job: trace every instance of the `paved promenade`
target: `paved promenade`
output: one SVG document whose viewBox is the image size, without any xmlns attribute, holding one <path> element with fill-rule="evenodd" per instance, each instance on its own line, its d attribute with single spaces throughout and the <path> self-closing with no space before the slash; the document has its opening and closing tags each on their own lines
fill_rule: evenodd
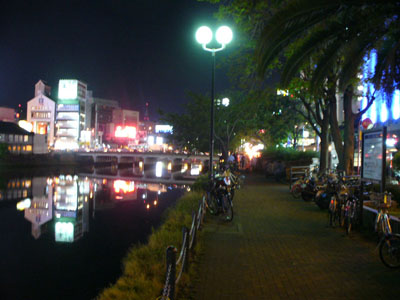
<svg viewBox="0 0 400 300">
<path fill-rule="evenodd" d="M 375 241 L 368 240 L 356 233 L 347 238 L 341 228 L 327 228 L 327 212 L 320 210 L 315 204 L 292 198 L 286 185 L 266 182 L 265 178 L 252 176 L 246 179 L 246 184 L 235 196 L 234 205 L 235 215 L 232 223 L 221 223 L 208 214 L 204 230 L 205 243 L 199 263 L 198 276 L 194 283 L 192 298 L 197 300 L 248 299 L 400 299 L 400 270 L 388 270 L 380 261 Z"/>
</svg>

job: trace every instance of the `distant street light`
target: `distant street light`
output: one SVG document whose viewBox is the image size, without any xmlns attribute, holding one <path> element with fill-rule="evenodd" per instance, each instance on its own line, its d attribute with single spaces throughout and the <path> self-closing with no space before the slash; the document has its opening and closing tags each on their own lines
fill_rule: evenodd
<svg viewBox="0 0 400 300">
<path fill-rule="evenodd" d="M 222 46 L 218 48 L 208 48 L 206 45 L 212 41 L 213 34 L 210 28 L 206 26 L 202 26 L 197 30 L 196 34 L 196 38 L 197 42 L 201 44 L 203 49 L 204 50 L 212 53 L 212 67 L 211 90 L 211 106 L 210 137 L 210 148 L 209 163 L 210 177 L 211 181 L 214 177 L 213 172 L 213 163 L 214 141 L 214 92 L 215 70 L 215 53 L 224 49 L 227 44 L 231 42 L 233 35 L 231 29 L 227 26 L 223 26 L 219 27 L 216 33 L 216 40 Z M 228 106 L 229 104 L 229 98 L 228 100 Z M 226 97 L 222 100 L 227 99 Z"/>
</svg>

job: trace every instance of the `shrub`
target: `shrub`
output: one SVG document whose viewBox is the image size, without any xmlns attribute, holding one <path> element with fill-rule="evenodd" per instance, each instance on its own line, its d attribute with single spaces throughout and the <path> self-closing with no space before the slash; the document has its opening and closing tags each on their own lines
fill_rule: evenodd
<svg viewBox="0 0 400 300">
<path fill-rule="evenodd" d="M 311 161 L 313 157 L 318 157 L 318 153 L 314 151 L 304 151 L 306 152 L 296 150 L 292 148 L 288 148 L 280 147 L 278 148 L 274 147 L 270 147 L 263 151 L 263 158 L 267 159 L 268 160 L 280 160 L 285 162 L 296 161 Z"/>
</svg>

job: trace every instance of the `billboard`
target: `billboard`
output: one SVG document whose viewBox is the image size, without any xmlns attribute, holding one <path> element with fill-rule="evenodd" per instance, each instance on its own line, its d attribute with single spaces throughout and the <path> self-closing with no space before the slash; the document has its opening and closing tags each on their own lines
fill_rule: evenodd
<svg viewBox="0 0 400 300">
<path fill-rule="evenodd" d="M 172 133 L 173 131 L 173 127 L 169 125 L 155 125 L 155 132 L 158 133 Z"/>
<path fill-rule="evenodd" d="M 61 99 L 76 99 L 78 95 L 78 80 L 59 80 L 58 94 L 58 98 Z"/>
<path fill-rule="evenodd" d="M 382 179 L 383 145 L 383 136 L 382 132 L 372 132 L 370 133 L 365 133 L 364 135 L 363 172 L 363 178 L 372 180 L 381 181 Z"/>
</svg>

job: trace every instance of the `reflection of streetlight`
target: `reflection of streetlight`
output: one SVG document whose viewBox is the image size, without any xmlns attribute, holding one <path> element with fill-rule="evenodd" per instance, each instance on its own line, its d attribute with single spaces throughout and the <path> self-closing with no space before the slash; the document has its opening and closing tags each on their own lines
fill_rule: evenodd
<svg viewBox="0 0 400 300">
<path fill-rule="evenodd" d="M 197 42 L 201 44 L 204 50 L 212 53 L 212 68 L 211 91 L 211 107 L 210 136 L 210 154 L 209 158 L 210 178 L 212 181 L 213 177 L 213 159 L 214 137 L 214 88 L 215 66 L 215 53 L 224 49 L 225 47 L 232 39 L 233 34 L 230 28 L 226 26 L 219 27 L 216 33 L 216 40 L 222 46 L 218 48 L 207 48 L 207 44 L 211 42 L 213 34 L 210 28 L 206 26 L 202 26 L 197 30 L 196 34 L 196 38 Z"/>
</svg>

